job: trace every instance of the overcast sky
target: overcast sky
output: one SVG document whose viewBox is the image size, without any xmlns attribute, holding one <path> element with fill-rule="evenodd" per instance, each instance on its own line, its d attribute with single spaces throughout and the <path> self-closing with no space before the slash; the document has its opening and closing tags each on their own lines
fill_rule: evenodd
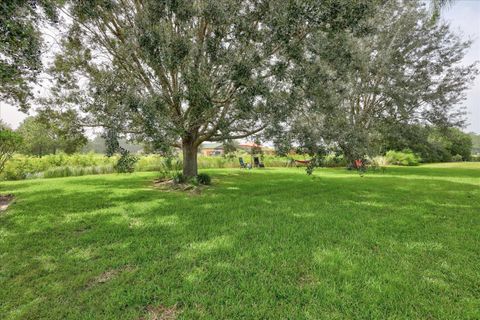
<svg viewBox="0 0 480 320">
<path fill-rule="evenodd" d="M 460 32 L 466 37 L 471 38 L 474 42 L 464 61 L 467 65 L 475 61 L 480 61 L 480 0 L 457 0 L 442 12 L 442 17 L 451 24 L 453 30 Z M 464 102 L 468 112 L 468 120 L 469 124 L 466 130 L 480 133 L 480 77 L 478 77 L 472 87 L 467 93 L 467 100 Z M 0 118 L 14 128 L 18 127 L 19 123 L 27 116 L 18 111 L 13 107 L 6 104 L 0 101 Z"/>
<path fill-rule="evenodd" d="M 443 18 L 451 24 L 453 30 L 462 33 L 466 37 L 471 38 L 474 42 L 464 60 L 467 65 L 476 61 L 480 61 L 480 0 L 458 0 L 453 2 L 450 6 L 446 8 L 442 14 Z M 468 119 L 469 125 L 465 130 L 480 133 L 480 76 L 478 76 L 472 87 L 467 93 L 467 99 L 465 102 L 468 112 Z"/>
</svg>

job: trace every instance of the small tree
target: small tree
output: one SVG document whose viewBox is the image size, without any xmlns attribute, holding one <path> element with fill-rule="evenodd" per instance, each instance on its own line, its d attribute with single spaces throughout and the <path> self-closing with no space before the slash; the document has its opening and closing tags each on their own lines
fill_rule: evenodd
<svg viewBox="0 0 480 320">
<path fill-rule="evenodd" d="M 470 160 L 471 156 L 473 143 L 472 142 L 472 138 L 467 134 L 456 128 L 451 128 L 447 134 L 448 139 L 451 141 L 451 145 L 449 151 L 452 156 L 461 155 L 462 159 L 466 161 Z"/>
<path fill-rule="evenodd" d="M 118 160 L 115 166 L 115 170 L 119 173 L 133 173 L 135 169 L 135 164 L 137 163 L 138 159 L 135 155 L 131 154 L 128 150 L 121 148 L 120 150 L 120 154 L 121 156 Z"/>
<path fill-rule="evenodd" d="M 21 144 L 22 140 L 20 135 L 16 133 L 11 130 L 5 129 L 0 129 L 0 175 L 3 171 L 6 163 L 18 149 Z"/>
<path fill-rule="evenodd" d="M 85 136 L 83 128 L 77 125 L 76 115 L 67 113 L 59 115 L 48 113 L 40 113 L 40 115 L 28 117 L 22 122 L 17 131 L 22 137 L 24 142 L 20 151 L 26 154 L 41 156 L 48 154 L 54 154 L 60 150 L 68 154 L 76 153 L 85 145 L 88 140 Z"/>
<path fill-rule="evenodd" d="M 260 143 L 260 140 L 256 139 L 255 139 L 251 147 L 251 154 L 252 156 L 257 155 L 263 156 L 263 151 L 262 147 Z"/>
<path fill-rule="evenodd" d="M 25 119 L 20 125 L 17 130 L 18 134 L 22 137 L 23 143 L 19 151 L 23 154 L 32 155 L 36 156 L 41 157 L 45 155 L 55 153 L 56 146 L 56 139 L 43 123 L 39 122 L 35 117 L 31 116 Z"/>
<path fill-rule="evenodd" d="M 239 146 L 239 144 L 237 141 L 233 140 L 227 140 L 223 142 L 224 153 L 224 157 L 229 158 L 233 158 L 235 157 L 235 153 L 237 150 Z"/>
</svg>

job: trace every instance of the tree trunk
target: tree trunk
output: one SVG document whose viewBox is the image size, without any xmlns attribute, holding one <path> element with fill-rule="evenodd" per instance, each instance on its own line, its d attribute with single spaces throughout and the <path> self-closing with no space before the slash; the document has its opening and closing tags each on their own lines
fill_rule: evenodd
<svg viewBox="0 0 480 320">
<path fill-rule="evenodd" d="M 191 178 L 197 176 L 198 172 L 197 161 L 197 156 L 198 146 L 193 142 L 187 141 L 189 140 L 184 140 L 182 144 L 183 154 L 183 176 L 186 178 Z"/>
</svg>

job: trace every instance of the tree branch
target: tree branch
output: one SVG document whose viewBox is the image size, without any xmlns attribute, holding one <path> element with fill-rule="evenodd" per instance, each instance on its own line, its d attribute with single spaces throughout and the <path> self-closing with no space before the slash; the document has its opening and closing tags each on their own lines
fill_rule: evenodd
<svg viewBox="0 0 480 320">
<path fill-rule="evenodd" d="M 268 125 L 264 125 L 259 128 L 249 131 L 246 132 L 246 133 L 238 135 L 218 136 L 217 137 L 213 136 L 209 137 L 208 140 L 208 141 L 219 141 L 234 139 L 238 139 L 245 138 L 252 135 L 260 132 L 266 128 L 267 126 Z M 201 142 L 206 141 L 207 141 L 207 140 L 204 140 Z"/>
</svg>

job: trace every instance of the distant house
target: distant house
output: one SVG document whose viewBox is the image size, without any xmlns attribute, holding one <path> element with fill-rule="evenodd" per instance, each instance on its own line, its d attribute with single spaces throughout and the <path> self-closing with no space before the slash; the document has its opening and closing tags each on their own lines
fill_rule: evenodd
<svg viewBox="0 0 480 320">
<path fill-rule="evenodd" d="M 204 156 L 219 156 L 224 155 L 224 149 L 222 144 L 220 143 L 204 143 L 200 146 L 200 150 L 199 152 Z"/>
<path fill-rule="evenodd" d="M 254 143 L 252 142 L 247 142 L 239 144 L 239 149 L 241 149 L 247 152 L 251 152 L 249 151 L 253 148 L 260 148 L 263 146 Z"/>
</svg>

